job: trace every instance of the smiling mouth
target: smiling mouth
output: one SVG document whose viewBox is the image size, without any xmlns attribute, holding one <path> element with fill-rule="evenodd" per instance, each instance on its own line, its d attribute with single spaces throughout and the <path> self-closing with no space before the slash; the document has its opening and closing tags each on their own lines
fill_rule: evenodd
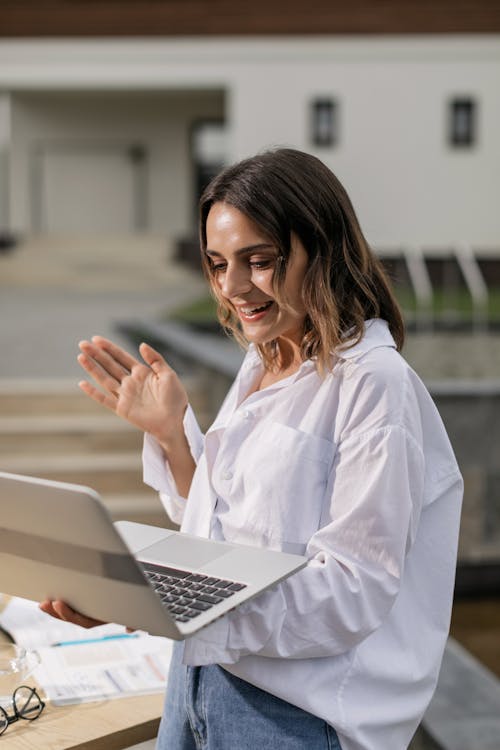
<svg viewBox="0 0 500 750">
<path fill-rule="evenodd" d="M 274 301 L 270 299 L 270 301 L 258 307 L 250 308 L 240 308 L 239 311 L 240 315 L 248 318 L 249 317 L 255 316 L 268 310 L 272 306 Z"/>
</svg>

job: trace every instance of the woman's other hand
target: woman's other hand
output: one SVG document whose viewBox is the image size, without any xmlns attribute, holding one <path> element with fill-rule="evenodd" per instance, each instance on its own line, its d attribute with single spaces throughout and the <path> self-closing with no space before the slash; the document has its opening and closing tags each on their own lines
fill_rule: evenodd
<svg viewBox="0 0 500 750">
<path fill-rule="evenodd" d="M 140 429 L 154 436 L 160 444 L 167 444 L 182 430 L 184 414 L 188 403 L 188 397 L 185 389 L 175 372 L 158 352 L 144 342 L 139 348 L 143 362 L 139 361 L 119 346 L 100 336 L 95 336 L 89 341 L 82 341 L 79 345 L 81 352 L 78 358 L 78 362 L 94 381 L 98 387 L 87 381 L 80 381 L 79 386 L 92 399 L 108 408 Z"/>
<path fill-rule="evenodd" d="M 78 625 L 85 628 L 90 628 L 105 624 L 104 622 L 85 616 L 74 610 L 64 602 L 59 600 L 52 601 L 50 600 L 45 600 L 39 604 L 39 608 L 44 612 L 58 619 Z"/>
</svg>

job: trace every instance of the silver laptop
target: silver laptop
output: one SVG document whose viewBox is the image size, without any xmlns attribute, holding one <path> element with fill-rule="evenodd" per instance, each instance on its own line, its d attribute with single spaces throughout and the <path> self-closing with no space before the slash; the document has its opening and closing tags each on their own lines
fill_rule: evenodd
<svg viewBox="0 0 500 750">
<path fill-rule="evenodd" d="M 301 569 L 308 562 L 306 557 L 260 548 L 203 539 L 183 533 L 126 521 L 113 522 L 97 493 L 89 487 L 0 472 L 0 591 L 34 600 L 60 599 L 87 616 L 179 640 L 187 638 L 237 606 Z"/>
</svg>

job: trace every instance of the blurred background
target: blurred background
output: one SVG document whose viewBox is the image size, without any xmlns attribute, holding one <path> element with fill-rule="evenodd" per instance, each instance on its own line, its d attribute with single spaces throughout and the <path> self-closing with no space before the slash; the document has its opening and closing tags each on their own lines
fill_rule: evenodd
<svg viewBox="0 0 500 750">
<path fill-rule="evenodd" d="M 409 334 L 404 354 L 430 388 L 449 432 L 466 482 L 452 634 L 499 677 L 500 673 L 500 43 L 500 5 L 492 0 L 407 0 L 332 2 L 193 0 L 189 3 L 67 0 L 4 2 L 0 6 L 0 461 L 3 469 L 91 484 L 102 493 L 114 517 L 165 523 L 156 497 L 141 485 L 140 436 L 86 401 L 78 392 L 77 341 L 98 332 L 115 338 L 132 350 L 144 338 L 161 347 L 185 377 L 201 422 L 207 426 L 229 383 L 240 355 L 218 332 L 199 266 L 195 208 L 202 188 L 224 165 L 268 147 L 287 145 L 314 153 L 332 168 L 349 192 L 367 238 L 386 265 L 404 310 Z"/>
</svg>

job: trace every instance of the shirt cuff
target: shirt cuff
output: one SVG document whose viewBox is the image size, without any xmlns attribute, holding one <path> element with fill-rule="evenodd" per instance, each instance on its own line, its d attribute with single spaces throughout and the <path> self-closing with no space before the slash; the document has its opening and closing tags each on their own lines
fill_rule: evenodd
<svg viewBox="0 0 500 750">
<path fill-rule="evenodd" d="M 160 500 L 168 515 L 174 523 L 181 525 L 187 500 L 179 493 L 171 470 L 160 446 L 153 436 L 147 433 L 144 437 L 143 454 L 143 482 L 160 493 Z M 183 424 L 186 437 L 193 459 L 198 462 L 203 450 L 204 439 L 191 406 L 188 404 L 184 417 Z"/>
<path fill-rule="evenodd" d="M 228 613 L 186 641 L 184 653 L 184 664 L 191 666 L 202 666 L 215 663 L 226 665 L 234 664 L 248 654 L 259 654 L 266 655 L 266 646 L 273 637 L 276 626 L 279 633 L 286 611 L 286 606 L 280 584 L 263 592 L 256 597 L 239 605 L 235 610 Z M 271 656 L 278 656 L 275 646 L 271 644 Z"/>
<path fill-rule="evenodd" d="M 204 436 L 199 426 L 192 407 L 188 404 L 184 417 L 183 424 L 186 437 L 188 444 L 194 460 L 197 464 L 204 448 Z"/>
<path fill-rule="evenodd" d="M 157 442 L 149 433 L 144 434 L 144 441 L 142 458 L 143 462 L 143 479 L 144 483 L 156 490 L 160 496 L 160 500 L 167 514 L 173 522 L 179 525 L 181 524 L 187 500 L 180 495 L 177 489 L 175 481 L 167 461 L 166 460 L 163 451 Z"/>
<path fill-rule="evenodd" d="M 190 666 L 204 666 L 217 663 L 232 664 L 237 662 L 240 657 L 239 651 L 232 650 L 228 648 L 229 633 L 230 626 L 229 619 L 227 615 L 220 618 L 210 625 L 206 627 L 198 634 L 193 635 L 185 641 L 183 664 Z"/>
</svg>

